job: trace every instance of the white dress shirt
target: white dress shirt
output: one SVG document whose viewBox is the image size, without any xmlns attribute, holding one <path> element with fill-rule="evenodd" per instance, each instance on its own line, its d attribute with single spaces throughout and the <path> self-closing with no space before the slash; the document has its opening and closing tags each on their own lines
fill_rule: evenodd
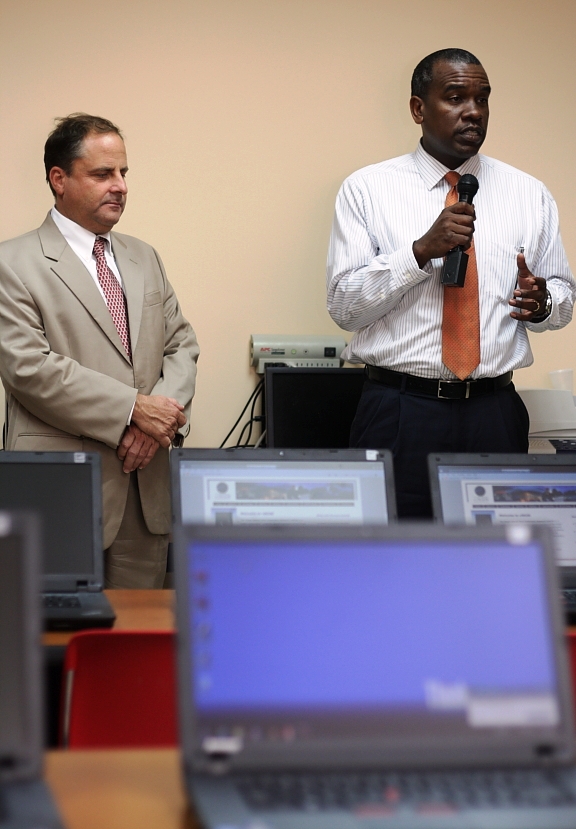
<svg viewBox="0 0 576 829">
<path fill-rule="evenodd" d="M 59 213 L 54 206 L 51 211 L 51 216 L 66 241 L 87 269 L 105 302 L 106 298 L 97 276 L 96 259 L 93 253 L 94 243 L 97 236 L 107 240 L 105 247 L 106 262 L 118 280 L 124 292 L 123 282 L 112 251 L 110 233 L 95 234 Z"/>
<path fill-rule="evenodd" d="M 94 244 L 97 235 L 89 231 L 60 213 L 54 206 L 51 210 L 51 216 L 67 243 L 85 266 L 96 285 L 107 306 L 107 301 L 97 276 L 96 259 L 93 252 Z M 98 235 L 98 236 L 107 240 L 105 247 L 106 262 L 116 277 L 124 292 L 124 284 L 112 251 L 110 232 Z M 130 425 L 135 403 L 131 410 L 126 425 Z"/>
<path fill-rule="evenodd" d="M 416 152 L 363 168 L 346 179 L 338 194 L 327 264 L 328 309 L 332 317 L 343 329 L 356 332 L 342 356 L 352 363 L 366 363 L 429 378 L 455 379 L 455 375 L 442 363 L 441 327 L 444 290 L 440 282 L 443 259 L 433 259 L 420 270 L 412 250 L 412 243 L 426 233 L 444 208 L 449 186 L 444 177 L 448 169 L 425 151 L 420 143 Z M 483 155 L 473 156 L 458 168 L 459 174 L 471 173 L 477 177 L 480 187 L 474 201 L 476 216 L 474 240 L 478 270 L 481 336 L 481 360 L 471 377 L 493 377 L 531 364 L 533 360 L 526 329 L 540 331 L 564 327 L 571 319 L 576 289 L 560 237 L 557 208 L 552 196 L 542 183 L 513 167 Z M 509 302 L 517 285 L 517 253 L 523 248 L 530 272 L 545 279 L 554 304 L 550 316 L 542 323 L 524 323 L 511 318 Z"/>
</svg>

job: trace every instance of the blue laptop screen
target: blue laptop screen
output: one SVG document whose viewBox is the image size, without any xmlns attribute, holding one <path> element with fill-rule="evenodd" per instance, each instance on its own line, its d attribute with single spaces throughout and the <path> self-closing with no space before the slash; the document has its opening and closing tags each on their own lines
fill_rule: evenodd
<svg viewBox="0 0 576 829">
<path fill-rule="evenodd" d="M 304 726 L 306 713 L 347 714 L 371 717 L 408 714 L 430 717 L 452 717 L 472 728 L 523 725 L 556 726 L 559 717 L 548 609 L 540 551 L 535 544 L 516 546 L 498 540 L 452 544 L 443 542 L 371 541 L 260 542 L 196 542 L 191 545 L 190 572 L 196 707 L 207 726 L 236 727 L 261 716 Z"/>
</svg>

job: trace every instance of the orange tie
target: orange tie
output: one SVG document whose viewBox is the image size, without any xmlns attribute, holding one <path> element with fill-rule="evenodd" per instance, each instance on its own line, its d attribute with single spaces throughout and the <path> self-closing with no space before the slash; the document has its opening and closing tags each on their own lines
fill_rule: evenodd
<svg viewBox="0 0 576 829">
<path fill-rule="evenodd" d="M 473 239 L 470 248 L 466 251 L 469 256 L 464 287 L 444 287 L 442 330 L 442 361 L 459 379 L 465 380 L 480 363 L 480 332 L 477 266 Z M 451 188 L 446 198 L 446 208 L 458 201 L 456 186 L 460 178 L 458 173 L 451 171 L 444 176 Z"/>
</svg>

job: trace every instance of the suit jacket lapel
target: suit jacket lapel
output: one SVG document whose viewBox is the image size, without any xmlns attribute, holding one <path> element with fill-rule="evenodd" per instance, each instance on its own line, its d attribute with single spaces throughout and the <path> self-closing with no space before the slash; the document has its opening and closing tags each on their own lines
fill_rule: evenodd
<svg viewBox="0 0 576 829">
<path fill-rule="evenodd" d="M 129 362 L 128 358 L 108 309 L 92 278 L 82 263 L 71 249 L 51 218 L 49 214 L 38 231 L 44 255 L 50 262 L 50 268 L 68 287 L 94 319 L 102 330 L 125 359 Z M 120 267 L 123 278 L 124 274 Z"/>
<path fill-rule="evenodd" d="M 123 240 L 115 234 L 111 233 L 113 253 L 124 284 L 124 288 L 127 302 L 131 344 L 133 355 L 136 348 L 142 316 L 144 296 L 144 282 L 140 264 L 132 254 Z"/>
</svg>

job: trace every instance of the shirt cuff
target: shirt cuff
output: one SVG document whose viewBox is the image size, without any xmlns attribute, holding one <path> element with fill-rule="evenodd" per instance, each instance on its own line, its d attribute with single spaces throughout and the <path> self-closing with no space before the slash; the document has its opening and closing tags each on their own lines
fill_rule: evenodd
<svg viewBox="0 0 576 829">
<path fill-rule="evenodd" d="M 400 249 L 392 253 L 389 258 L 389 267 L 392 273 L 396 275 L 398 281 L 410 287 L 418 284 L 431 275 L 433 269 L 431 262 L 427 262 L 425 266 L 421 269 L 416 260 L 413 252 L 412 245 Z"/>
<path fill-rule="evenodd" d="M 130 413 L 126 425 L 129 426 L 131 422 L 134 409 L 136 400 L 135 400 L 130 411 Z"/>
</svg>

